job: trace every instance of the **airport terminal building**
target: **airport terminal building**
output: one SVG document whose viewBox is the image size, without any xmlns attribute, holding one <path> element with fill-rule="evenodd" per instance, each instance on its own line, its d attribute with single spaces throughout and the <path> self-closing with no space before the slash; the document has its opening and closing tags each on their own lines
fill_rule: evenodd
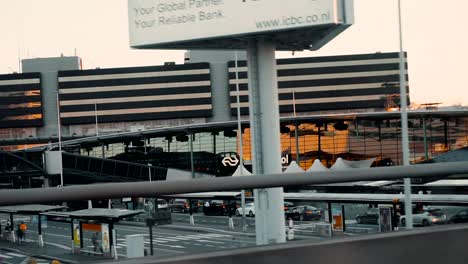
<svg viewBox="0 0 468 264">
<path fill-rule="evenodd" d="M 57 142 L 59 137 L 76 154 L 102 158 L 111 158 L 169 168 L 173 167 L 222 176 L 230 175 L 238 164 L 221 163 L 224 157 L 238 157 L 240 139 L 244 145 L 243 158 L 248 166 L 251 159 L 250 143 L 248 81 L 245 53 L 240 53 L 238 62 L 234 60 L 234 52 L 210 51 L 189 51 L 184 64 L 167 63 L 161 66 L 82 70 L 79 57 L 66 57 L 23 60 L 23 73 L 0 75 L 0 149 L 10 151 Z M 281 124 L 282 161 L 286 167 L 294 159 L 305 170 L 318 158 L 328 168 L 340 157 L 349 160 L 361 160 L 375 158 L 374 166 L 402 165 L 399 104 L 399 72 L 398 53 L 373 53 L 336 56 L 277 59 L 277 70 Z M 409 112 L 411 161 L 419 162 L 443 153 L 468 146 L 468 111 L 462 109 L 447 111 L 422 109 Z M 242 126 L 242 140 L 239 136 L 237 125 L 238 95 Z M 190 152 L 195 162 L 191 164 Z"/>
</svg>

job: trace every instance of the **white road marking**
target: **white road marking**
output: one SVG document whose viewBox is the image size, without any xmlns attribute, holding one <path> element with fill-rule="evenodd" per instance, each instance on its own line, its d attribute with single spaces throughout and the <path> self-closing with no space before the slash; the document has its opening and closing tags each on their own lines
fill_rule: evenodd
<svg viewBox="0 0 468 264">
<path fill-rule="evenodd" d="M 4 255 L 0 254 L 0 257 L 3 258 L 9 259 L 13 258 L 13 257 L 6 255 Z"/>
<path fill-rule="evenodd" d="M 179 241 L 178 239 L 170 238 L 161 237 L 157 237 L 158 240 L 173 242 L 175 242 Z"/>
<path fill-rule="evenodd" d="M 6 254 L 16 257 L 26 257 L 26 255 L 19 254 L 11 252 L 7 253 Z"/>
<path fill-rule="evenodd" d="M 163 246 L 173 248 L 178 248 L 183 249 L 187 247 L 176 245 L 171 245 L 159 244 L 156 246 Z M 150 244 L 148 240 L 148 242 L 145 241 L 145 244 Z"/>
<path fill-rule="evenodd" d="M 61 244 L 49 242 L 43 242 L 46 244 L 58 247 L 59 248 L 67 250 L 71 250 L 71 247 L 66 246 Z"/>
<path fill-rule="evenodd" d="M 166 241 L 157 239 L 153 239 L 153 242 L 156 243 L 164 243 L 173 242 L 177 242 L 175 241 Z M 151 241 L 148 239 L 144 240 L 147 241 Z"/>
<path fill-rule="evenodd" d="M 226 244 L 223 242 L 216 241 L 210 240 L 195 240 L 199 242 L 209 243 L 222 244 Z"/>
</svg>

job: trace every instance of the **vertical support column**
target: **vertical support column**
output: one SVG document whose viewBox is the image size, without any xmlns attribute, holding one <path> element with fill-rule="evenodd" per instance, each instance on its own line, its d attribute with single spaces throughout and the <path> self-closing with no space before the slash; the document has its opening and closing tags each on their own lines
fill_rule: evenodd
<svg viewBox="0 0 468 264">
<path fill-rule="evenodd" d="M 322 159 L 321 154 L 321 125 L 323 124 L 317 124 L 318 132 L 318 149 L 317 153 L 318 157 L 316 157 L 320 160 Z"/>
<path fill-rule="evenodd" d="M 423 117 L 423 132 L 424 148 L 425 160 L 428 160 L 429 158 L 428 150 L 427 139 L 427 130 L 426 117 Z"/>
<path fill-rule="evenodd" d="M 333 225 L 333 221 L 332 208 L 332 204 L 333 203 L 329 202 L 327 204 L 328 222 L 332 225 Z"/>
<path fill-rule="evenodd" d="M 190 151 L 190 165 L 192 177 L 193 180 L 195 178 L 194 163 L 193 139 L 194 133 L 193 135 L 190 131 L 189 133 L 189 137 Z M 194 225 L 194 219 L 192 207 L 192 201 L 193 200 L 189 199 L 189 212 L 190 218 L 189 220 L 191 225 Z"/>
<path fill-rule="evenodd" d="M 247 47 L 248 59 L 249 93 L 250 103 L 250 116 L 252 136 L 252 149 L 253 171 L 255 175 L 260 175 L 277 173 L 281 173 L 281 156 L 280 135 L 279 112 L 276 62 L 275 55 L 275 43 L 262 37 L 254 39 L 250 39 Z M 286 239 L 285 234 L 285 229 L 283 187 L 275 188 L 258 189 L 254 190 L 255 197 L 255 207 L 256 239 L 257 245 L 261 245 L 277 243 L 285 243 Z"/>
<path fill-rule="evenodd" d="M 448 141 L 449 143 L 448 136 L 448 121 L 444 121 L 444 145 L 445 151 L 449 151 L 449 145 Z"/>
<path fill-rule="evenodd" d="M 11 228 L 10 232 L 11 230 L 11 236 L 12 242 L 16 242 L 15 229 L 15 227 L 13 219 L 13 213 L 10 213 L 10 218 Z"/>
<path fill-rule="evenodd" d="M 296 120 L 295 125 L 295 136 L 296 152 L 296 161 L 299 166 L 301 166 L 300 161 L 300 152 L 299 137 L 298 133 L 299 125 L 299 124 Z"/>
<path fill-rule="evenodd" d="M 154 255 L 153 238 L 153 230 L 152 225 L 153 227 L 153 221 L 151 221 L 148 226 L 149 226 L 149 231 L 150 247 L 150 255 L 152 256 Z"/>
<path fill-rule="evenodd" d="M 72 217 L 70 222 L 71 238 L 71 253 L 74 254 L 75 252 L 75 242 L 74 244 L 75 238 L 74 225 L 74 221 Z M 81 232 L 81 225 L 80 227 L 80 234 Z"/>
<path fill-rule="evenodd" d="M 82 249 L 84 245 L 83 234 L 83 222 L 81 221 L 79 221 L 80 238 L 80 252 L 81 250 Z"/>
<path fill-rule="evenodd" d="M 346 206 L 342 205 L 342 214 L 343 228 L 343 232 L 346 232 L 346 222 L 345 207 Z"/>
<path fill-rule="evenodd" d="M 44 245 L 42 233 L 42 225 L 41 216 L 42 215 L 38 214 L 38 241 L 39 247 L 43 247 Z"/>
<path fill-rule="evenodd" d="M 110 224 L 109 222 L 110 236 L 111 236 L 110 238 L 111 248 L 112 254 L 115 260 L 118 260 L 118 254 L 116 244 L 116 232 L 113 221 Z"/>
</svg>

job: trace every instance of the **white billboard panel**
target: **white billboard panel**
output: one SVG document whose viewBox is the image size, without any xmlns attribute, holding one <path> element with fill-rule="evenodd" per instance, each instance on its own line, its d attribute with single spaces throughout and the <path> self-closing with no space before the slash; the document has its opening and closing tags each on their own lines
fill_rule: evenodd
<svg viewBox="0 0 468 264">
<path fill-rule="evenodd" d="M 267 32 L 279 32 L 304 28 L 305 29 L 322 25 L 336 25 L 345 23 L 345 3 L 341 0 L 201 0 L 128 0 L 128 7 L 130 42 L 131 47 L 165 46 L 163 44 L 178 43 L 197 40 L 218 39 L 233 36 L 244 36 Z"/>
</svg>

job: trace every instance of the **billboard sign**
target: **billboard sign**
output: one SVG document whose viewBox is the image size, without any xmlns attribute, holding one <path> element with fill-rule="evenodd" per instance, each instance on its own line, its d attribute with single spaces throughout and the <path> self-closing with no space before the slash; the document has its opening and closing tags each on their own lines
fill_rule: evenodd
<svg viewBox="0 0 468 264">
<path fill-rule="evenodd" d="M 336 205 L 334 206 L 332 206 L 332 218 L 333 216 L 332 223 L 332 227 L 333 231 L 344 231 L 344 223 L 342 206 Z"/>
<path fill-rule="evenodd" d="M 292 0 L 288 1 L 280 0 L 128 0 L 128 10 L 130 41 L 130 46 L 137 48 L 177 48 L 177 45 L 170 45 L 176 43 L 190 43 L 189 47 L 196 47 L 198 42 L 202 48 L 206 43 L 201 44 L 203 40 L 218 40 L 213 45 L 226 48 L 227 37 L 239 37 L 267 33 L 289 31 L 327 25 L 337 25 L 351 22 L 345 14 L 345 5 L 352 5 L 352 1 L 330 0 Z M 185 45 L 180 45 L 181 49 Z"/>
<path fill-rule="evenodd" d="M 390 207 L 379 207 L 379 231 L 382 232 L 391 232 L 392 230 L 392 211 Z"/>
</svg>

